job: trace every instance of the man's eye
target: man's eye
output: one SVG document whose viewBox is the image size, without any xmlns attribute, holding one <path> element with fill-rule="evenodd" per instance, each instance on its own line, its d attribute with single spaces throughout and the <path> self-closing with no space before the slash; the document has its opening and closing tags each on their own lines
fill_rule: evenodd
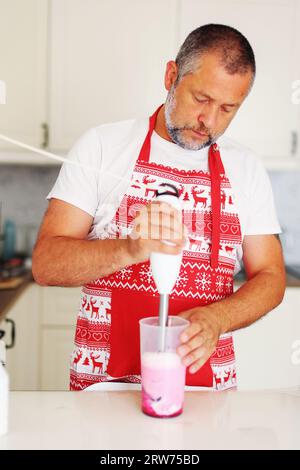
<svg viewBox="0 0 300 470">
<path fill-rule="evenodd" d="M 226 113 L 230 113 L 231 111 L 231 109 L 226 108 L 222 108 L 222 110 Z"/>
<path fill-rule="evenodd" d="M 195 96 L 195 100 L 199 103 L 203 104 L 208 102 L 208 100 L 206 99 L 200 99 L 196 97 Z"/>
</svg>

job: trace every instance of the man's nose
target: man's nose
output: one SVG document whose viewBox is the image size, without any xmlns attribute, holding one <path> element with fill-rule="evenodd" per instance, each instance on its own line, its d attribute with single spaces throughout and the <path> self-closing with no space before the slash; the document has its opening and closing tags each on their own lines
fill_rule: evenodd
<svg viewBox="0 0 300 470">
<path fill-rule="evenodd" d="M 198 121 L 203 123 L 207 131 L 217 128 L 216 127 L 218 116 L 218 111 L 219 113 L 218 107 L 214 106 L 208 106 L 205 110 L 204 109 L 198 119 Z"/>
</svg>

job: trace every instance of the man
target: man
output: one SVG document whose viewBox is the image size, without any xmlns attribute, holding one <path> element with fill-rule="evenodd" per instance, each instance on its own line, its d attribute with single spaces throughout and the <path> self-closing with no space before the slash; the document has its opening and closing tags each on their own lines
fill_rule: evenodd
<svg viewBox="0 0 300 470">
<path fill-rule="evenodd" d="M 252 87 L 255 75 L 255 58 L 250 44 L 243 35 L 231 27 L 210 24 L 192 31 L 181 47 L 175 61 L 168 61 L 165 74 L 166 102 L 155 111 L 149 120 L 131 120 L 97 126 L 85 133 L 70 152 L 70 159 L 83 166 L 64 164 L 54 187 L 47 197 L 50 201 L 39 234 L 33 255 L 33 275 L 40 285 L 83 286 L 71 367 L 71 389 L 79 390 L 97 382 L 110 380 L 140 382 L 138 319 L 158 313 L 158 296 L 149 265 L 150 251 L 174 254 L 184 251 L 180 274 L 170 298 L 170 313 L 189 319 L 191 324 L 182 335 L 178 351 L 187 367 L 186 384 L 226 388 L 235 386 L 236 380 L 232 331 L 250 325 L 282 302 L 285 288 L 285 275 L 281 245 L 275 234 L 280 233 L 269 179 L 261 163 L 249 150 L 222 136 Z M 154 201 L 155 189 L 162 183 L 177 187 L 183 206 L 182 216 L 167 204 Z M 233 294 L 233 276 L 240 269 L 241 261 L 245 267 L 247 282 Z M 165 244 L 163 240 L 172 240 L 173 246 Z"/>
</svg>

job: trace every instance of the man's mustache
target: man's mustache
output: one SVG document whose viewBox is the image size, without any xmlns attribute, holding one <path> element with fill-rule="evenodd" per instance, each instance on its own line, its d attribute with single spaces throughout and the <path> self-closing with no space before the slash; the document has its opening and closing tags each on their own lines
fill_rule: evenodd
<svg viewBox="0 0 300 470">
<path fill-rule="evenodd" d="M 212 136 L 211 132 L 204 127 L 200 128 L 201 129 L 196 129 L 192 127 L 186 127 L 186 126 L 181 129 L 183 130 L 192 130 L 196 132 L 202 133 L 207 135 L 207 137 L 211 138 Z"/>
</svg>

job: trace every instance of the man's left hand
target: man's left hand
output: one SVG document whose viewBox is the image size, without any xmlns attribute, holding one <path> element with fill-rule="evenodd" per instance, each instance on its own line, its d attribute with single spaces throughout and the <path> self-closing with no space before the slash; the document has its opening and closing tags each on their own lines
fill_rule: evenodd
<svg viewBox="0 0 300 470">
<path fill-rule="evenodd" d="M 222 332 L 222 328 L 220 320 L 220 313 L 218 316 L 216 311 L 209 306 L 202 307 L 197 307 L 183 312 L 177 315 L 188 320 L 192 323 L 185 329 L 180 338 L 182 344 L 176 349 L 178 353 L 182 358 L 183 365 L 189 366 L 189 372 L 194 373 L 198 371 L 213 353 L 215 350 L 220 336 Z"/>
</svg>

